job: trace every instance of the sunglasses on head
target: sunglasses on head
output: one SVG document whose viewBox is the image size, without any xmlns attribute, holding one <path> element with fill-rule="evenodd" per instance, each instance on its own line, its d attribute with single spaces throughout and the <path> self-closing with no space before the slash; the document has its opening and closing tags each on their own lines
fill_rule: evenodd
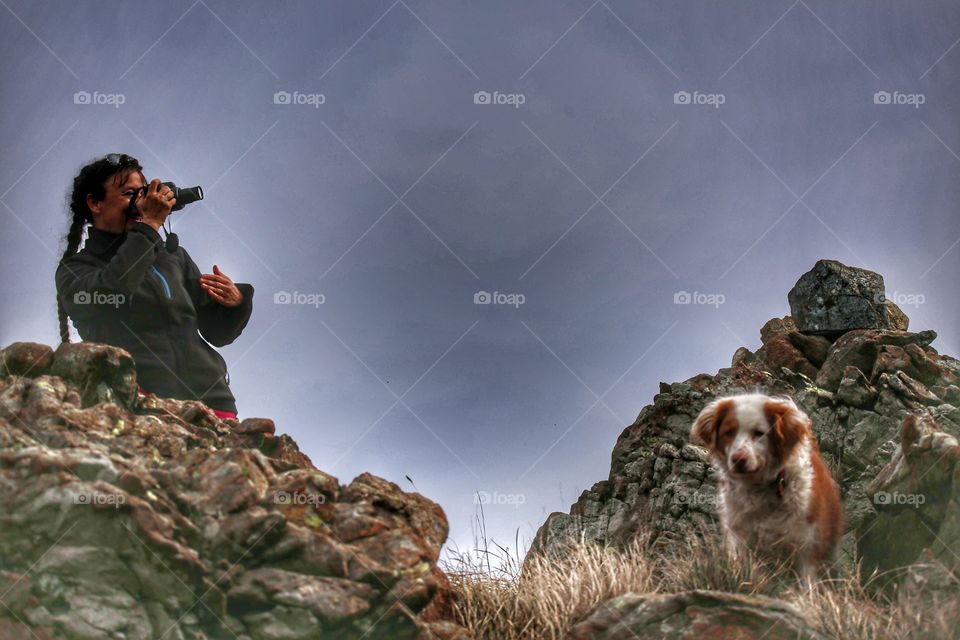
<svg viewBox="0 0 960 640">
<path fill-rule="evenodd" d="M 138 163 L 136 159 L 126 154 L 112 153 L 105 156 L 105 160 L 112 166 L 130 165 Z"/>
</svg>

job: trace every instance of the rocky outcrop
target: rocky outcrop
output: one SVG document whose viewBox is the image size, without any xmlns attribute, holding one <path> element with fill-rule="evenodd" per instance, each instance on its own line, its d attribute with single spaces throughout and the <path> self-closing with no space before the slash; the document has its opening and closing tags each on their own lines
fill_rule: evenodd
<svg viewBox="0 0 960 640">
<path fill-rule="evenodd" d="M 919 560 L 960 576 L 960 559 L 956 554 L 960 547 L 960 444 L 955 436 L 944 432 L 928 412 L 919 417 L 910 414 L 902 425 L 899 445 L 893 456 L 867 488 L 867 494 L 875 506 L 875 511 L 861 522 L 858 533 L 858 555 L 862 560 L 862 571 L 865 578 L 877 572 L 882 580 L 893 575 L 891 571 Z"/>
<path fill-rule="evenodd" d="M 851 566 L 869 552 L 882 556 L 886 536 L 896 537 L 897 526 L 909 526 L 920 533 L 884 562 L 878 556 L 873 562 L 882 568 L 909 563 L 931 544 L 929 534 L 920 535 L 925 524 L 955 543 L 954 507 L 945 510 L 941 497 L 899 519 L 872 498 L 878 484 L 887 491 L 916 489 L 907 484 L 908 471 L 885 472 L 892 480 L 878 480 L 881 470 L 897 455 L 904 457 L 897 468 L 910 470 L 912 457 L 902 447 L 900 433 L 905 417 L 916 413 L 937 424 L 943 435 L 907 445 L 910 452 L 924 446 L 950 448 L 946 436 L 960 436 L 960 362 L 934 349 L 935 331 L 913 333 L 892 328 L 858 328 L 873 290 L 882 291 L 882 280 L 856 274 L 849 267 L 821 260 L 810 274 L 803 275 L 794 291 L 811 291 L 834 281 L 838 292 L 859 291 L 856 303 L 849 307 L 852 317 L 838 316 L 848 302 L 835 297 L 830 327 L 852 327 L 839 334 L 803 331 L 804 324 L 790 317 L 772 319 L 760 329 L 762 346 L 754 353 L 741 346 L 729 366 L 712 375 L 701 373 L 682 382 L 662 383 L 651 404 L 642 409 L 635 422 L 624 429 L 613 448 L 609 476 L 582 493 L 567 513 L 553 512 L 541 526 L 530 548 L 530 554 L 562 553 L 566 541 L 579 538 L 616 546 L 625 546 L 639 529 L 652 529 L 654 536 L 665 542 L 716 529 L 716 474 L 704 449 L 689 444 L 689 427 L 703 407 L 718 396 L 750 390 L 792 396 L 810 417 L 824 457 L 840 484 L 847 526 L 839 561 Z M 922 490 L 932 496 L 948 496 L 955 506 L 958 488 L 949 458 L 942 458 L 924 478 Z M 860 546 L 857 542 L 871 526 L 871 534 Z M 808 307 L 807 316 L 819 316 Z"/>
<path fill-rule="evenodd" d="M 745 640 L 826 640 L 793 607 L 779 600 L 761 596 L 748 596 L 712 591 L 690 591 L 676 594 L 625 594 L 603 602 L 590 614 L 573 628 L 567 636 L 567 640 L 684 640 L 695 637 L 701 640 L 724 640 L 733 638 Z"/>
<path fill-rule="evenodd" d="M 278 434 L 271 419 L 220 420 L 200 402 L 138 397 L 133 362 L 127 351 L 90 343 L 64 344 L 55 353 L 44 345 L 17 342 L 0 352 L 0 598 L 0 637 L 77 640 L 134 638 L 262 640 L 330 638 L 464 638 L 463 630 L 447 621 L 450 587 L 436 563 L 449 526 L 438 504 L 371 474 L 362 474 L 346 485 L 316 468 L 290 437 Z"/>
</svg>

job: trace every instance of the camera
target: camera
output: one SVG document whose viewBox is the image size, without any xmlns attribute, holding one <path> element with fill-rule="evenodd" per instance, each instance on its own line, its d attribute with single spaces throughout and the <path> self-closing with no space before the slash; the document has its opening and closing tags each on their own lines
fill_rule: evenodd
<svg viewBox="0 0 960 640">
<path fill-rule="evenodd" d="M 171 211 L 177 211 L 182 209 L 186 205 L 203 199 L 203 189 L 199 186 L 179 188 L 172 182 L 164 182 L 163 184 L 172 190 L 176 199 L 176 204 L 172 207 Z"/>
<path fill-rule="evenodd" d="M 174 182 L 164 182 L 163 185 L 168 187 L 173 191 L 176 201 L 175 205 L 171 208 L 171 212 L 182 210 L 187 205 L 198 201 L 204 198 L 202 187 L 198 186 L 181 188 L 176 186 Z M 134 204 L 138 196 L 140 191 L 146 191 L 147 185 L 139 189 L 131 198 L 129 206 L 126 213 L 128 217 L 136 217 L 137 213 Z"/>
</svg>

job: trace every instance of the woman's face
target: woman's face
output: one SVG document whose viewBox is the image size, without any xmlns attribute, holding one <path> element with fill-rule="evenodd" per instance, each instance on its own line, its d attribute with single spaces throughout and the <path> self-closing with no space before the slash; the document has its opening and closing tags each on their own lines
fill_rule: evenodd
<svg viewBox="0 0 960 640">
<path fill-rule="evenodd" d="M 138 188 L 147 185 L 141 171 L 129 170 L 114 175 L 106 179 L 104 183 L 105 196 L 103 200 L 97 201 L 91 194 L 87 194 L 87 204 L 93 216 L 94 221 L 93 226 L 98 229 L 119 234 L 129 230 L 133 225 L 133 220 L 127 220 L 126 213 L 131 199 Z"/>
</svg>

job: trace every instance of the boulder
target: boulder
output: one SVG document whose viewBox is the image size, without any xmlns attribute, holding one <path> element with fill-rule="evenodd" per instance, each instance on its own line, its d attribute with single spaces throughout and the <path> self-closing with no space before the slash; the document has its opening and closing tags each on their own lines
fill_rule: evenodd
<svg viewBox="0 0 960 640">
<path fill-rule="evenodd" d="M 693 637 L 702 640 L 826 640 L 794 607 L 782 601 L 764 596 L 749 596 L 713 591 L 696 590 L 675 594 L 642 594 L 628 593 L 603 602 L 583 620 L 574 626 L 566 640 L 686 640 Z"/>
<path fill-rule="evenodd" d="M 739 363 L 752 361 L 757 356 L 746 347 L 739 347 L 735 352 L 731 360 L 731 367 L 736 367 Z"/>
<path fill-rule="evenodd" d="M 81 342 L 83 343 L 62 343 L 56 350 L 50 373 L 77 387 L 83 407 L 88 407 L 101 402 L 113 402 L 130 409 L 138 396 L 138 388 L 133 358 L 129 353 L 122 349 L 104 344 Z"/>
<path fill-rule="evenodd" d="M 47 345 L 30 342 L 18 342 L 12 344 L 0 351 L 0 376 L 24 376 L 29 375 L 38 376 L 48 372 L 53 363 L 54 351 Z"/>
<path fill-rule="evenodd" d="M 956 555 L 956 549 L 960 549 L 960 446 L 958 439 L 960 431 L 955 424 L 936 417 L 936 412 L 925 410 L 905 416 L 900 430 L 900 442 L 890 459 L 865 489 L 872 505 L 871 513 L 859 524 L 857 549 L 865 579 L 877 571 L 882 582 L 888 582 L 896 570 L 916 562 L 934 559 L 954 574 L 954 585 L 960 573 L 960 559 Z"/>
<path fill-rule="evenodd" d="M 0 638 L 168 638 L 180 640 L 286 638 L 465 638 L 461 628 L 441 616 L 449 614 L 450 584 L 436 564 L 449 528 L 440 505 L 372 474 L 362 474 L 346 485 L 315 467 L 288 434 L 279 434 L 270 419 L 221 420 L 200 402 L 138 396 L 131 355 L 113 347 L 89 343 L 62 345 L 56 352 L 20 342 L 1 351 L 5 374 L 0 380 L 0 588 L 6 606 L 0 610 Z"/>
<path fill-rule="evenodd" d="M 760 329 L 761 342 L 764 344 L 768 343 L 773 336 L 777 334 L 787 334 L 797 330 L 796 324 L 791 316 L 785 316 L 780 318 L 774 318 L 767 321 Z"/>
<path fill-rule="evenodd" d="M 853 330 L 844 334 L 832 344 L 826 358 L 815 379 L 818 386 L 832 392 L 836 391 L 847 367 L 855 366 L 873 381 L 873 376 L 880 371 L 874 368 L 881 353 L 887 347 L 905 348 L 911 345 L 926 347 L 936 338 L 937 333 L 931 330 L 915 333 L 901 331 Z M 946 380 L 955 378 L 955 374 L 946 367 L 934 364 L 938 377 L 942 376 Z M 884 357 L 892 363 L 894 358 L 888 355 Z M 903 362 L 907 363 L 911 361 L 908 355 Z"/>
<path fill-rule="evenodd" d="M 825 335 L 837 335 L 853 329 L 889 329 L 893 328 L 885 301 L 883 276 L 874 272 L 849 266 L 833 260 L 819 260 L 812 270 L 801 276 L 788 295 L 792 318 L 798 330 L 805 333 Z"/>
</svg>

